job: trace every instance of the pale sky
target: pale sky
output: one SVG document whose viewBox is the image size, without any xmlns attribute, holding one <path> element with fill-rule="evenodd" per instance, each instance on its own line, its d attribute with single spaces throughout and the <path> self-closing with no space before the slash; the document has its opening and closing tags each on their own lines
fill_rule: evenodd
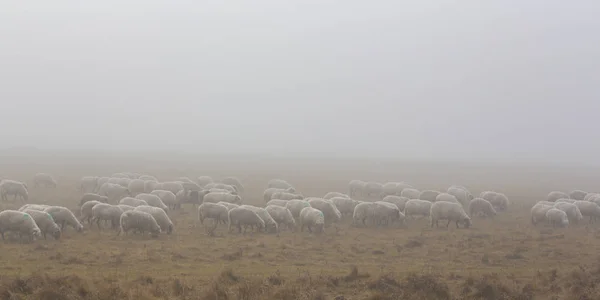
<svg viewBox="0 0 600 300">
<path fill-rule="evenodd" d="M 512 0 L 506 1 L 273 1 L 1 1 L 0 5 L 0 146 L 33 146 L 45 149 L 80 149 L 146 151 L 158 150 L 251 153 L 311 153 L 443 160 L 449 159 L 600 162 L 600 2 L 591 0 L 571 1 Z"/>
</svg>

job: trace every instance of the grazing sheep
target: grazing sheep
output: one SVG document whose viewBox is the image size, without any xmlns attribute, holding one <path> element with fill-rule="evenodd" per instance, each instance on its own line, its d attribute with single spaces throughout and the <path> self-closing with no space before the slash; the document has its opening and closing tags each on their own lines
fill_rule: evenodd
<svg viewBox="0 0 600 300">
<path fill-rule="evenodd" d="M 546 213 L 545 217 L 548 222 L 554 227 L 560 226 L 561 227 L 567 227 L 569 224 L 569 220 L 567 215 L 568 214 L 563 211 L 559 209 L 555 208 L 550 208 Z"/>
<path fill-rule="evenodd" d="M 400 222 L 400 224 L 404 224 L 405 218 L 404 214 L 401 212 L 395 204 L 381 201 L 376 201 L 374 209 L 374 215 L 378 220 L 378 224 L 381 225 L 393 224 L 396 221 Z"/>
<path fill-rule="evenodd" d="M 216 204 L 222 205 L 226 207 L 228 211 L 234 208 L 239 207 L 239 205 L 231 203 L 225 202 L 219 202 Z M 226 219 L 225 220 L 226 222 Z"/>
<path fill-rule="evenodd" d="M 554 208 L 564 211 L 567 215 L 570 223 L 578 223 L 583 220 L 583 218 L 582 214 L 579 209 L 575 204 L 563 202 L 557 202 L 554 206 Z"/>
<path fill-rule="evenodd" d="M 57 187 L 57 183 L 55 179 L 49 174 L 43 173 L 36 173 L 33 180 L 34 182 L 34 188 L 41 187 L 41 186 L 48 187 L 56 188 Z"/>
<path fill-rule="evenodd" d="M 85 176 L 81 178 L 79 188 L 81 192 L 86 193 L 90 193 L 95 192 L 98 186 L 98 181 L 99 177 L 95 176 Z"/>
<path fill-rule="evenodd" d="M 448 188 L 447 193 L 454 196 L 459 202 L 465 206 L 466 206 L 471 203 L 469 202 L 474 199 L 473 195 L 467 190 L 457 186 L 452 186 Z"/>
<path fill-rule="evenodd" d="M 315 208 L 311 207 L 305 207 L 300 213 L 299 221 L 300 223 L 301 232 L 303 232 L 305 226 L 312 234 L 312 228 L 315 227 L 316 231 L 319 233 L 323 232 L 325 223 L 325 218 L 323 212 Z"/>
<path fill-rule="evenodd" d="M 19 211 L 24 211 L 28 209 L 42 211 L 43 211 L 51 206 L 48 205 L 38 204 L 26 204 L 19 208 Z"/>
<path fill-rule="evenodd" d="M 419 190 L 412 188 L 405 188 L 401 193 L 401 197 L 404 197 L 410 199 L 419 199 L 419 197 L 421 193 Z"/>
<path fill-rule="evenodd" d="M 162 209 L 166 212 L 168 209 L 167 205 L 164 204 L 164 203 L 159 196 L 152 194 L 142 193 L 138 195 L 134 198 L 146 201 L 149 206 L 156 207 Z M 161 224 L 161 228 L 163 228 Z"/>
<path fill-rule="evenodd" d="M 83 232 L 83 226 L 70 210 L 68 208 L 60 206 L 52 206 L 45 209 L 44 211 L 50 214 L 53 218 L 55 222 L 61 226 L 61 231 L 65 232 L 64 231 L 65 224 L 74 228 L 78 232 Z"/>
<path fill-rule="evenodd" d="M 213 225 L 217 226 L 220 221 L 227 220 L 229 210 L 227 206 L 216 203 L 204 202 L 198 208 L 198 219 L 203 226 L 204 219 L 211 219 L 215 220 Z"/>
<path fill-rule="evenodd" d="M 578 207 L 582 216 L 587 217 L 589 216 L 589 222 L 592 223 L 598 218 L 600 218 L 600 206 L 592 202 L 584 201 L 577 201 L 573 204 Z"/>
<path fill-rule="evenodd" d="M 500 193 L 492 191 L 485 191 L 480 194 L 480 198 L 482 198 L 490 202 L 494 207 L 497 211 L 506 211 L 508 207 L 509 204 L 508 199 L 503 193 Z"/>
<path fill-rule="evenodd" d="M 158 179 L 156 177 L 149 175 L 141 175 L 138 179 L 146 181 L 151 181 L 158 182 Z"/>
<path fill-rule="evenodd" d="M 574 190 L 569 193 L 569 198 L 576 200 L 584 200 L 586 196 L 588 193 L 584 191 L 580 190 Z"/>
<path fill-rule="evenodd" d="M 288 200 L 286 204 L 286 208 L 289 209 L 292 214 L 295 218 L 299 218 L 301 210 L 305 208 L 306 207 L 310 207 L 310 205 L 307 201 L 303 200 Z"/>
<path fill-rule="evenodd" d="M 533 225 L 536 225 L 538 222 L 547 220 L 546 219 L 546 213 L 548 210 L 553 208 L 553 206 L 538 203 L 533 206 L 531 210 L 531 221 Z"/>
<path fill-rule="evenodd" d="M 225 202 L 237 204 L 241 204 L 241 198 L 239 195 L 235 195 L 227 193 L 216 193 L 210 192 L 204 196 L 204 202 L 216 203 L 221 202 Z"/>
<path fill-rule="evenodd" d="M 25 235 L 30 241 L 34 241 L 36 238 L 41 236 L 41 231 L 32 217 L 32 216 L 24 212 L 17 211 L 13 210 L 5 210 L 0 213 L 0 233 L 4 241 L 5 237 L 4 233 L 9 231 L 18 233 L 20 235 L 18 236 Z"/>
<path fill-rule="evenodd" d="M 197 178 L 197 182 L 199 186 L 204 187 L 209 184 L 214 182 L 214 180 L 209 176 L 201 176 Z"/>
<path fill-rule="evenodd" d="M 482 198 L 474 198 L 474 199 L 470 201 L 468 208 L 470 217 L 471 216 L 475 216 L 473 215 L 480 213 L 487 217 L 492 217 L 496 215 L 496 211 L 493 206 L 490 202 Z"/>
<path fill-rule="evenodd" d="M 554 202 L 559 199 L 564 198 L 569 199 L 570 197 L 569 195 L 563 192 L 557 191 L 551 191 L 547 196 L 547 201 L 550 202 Z"/>
<path fill-rule="evenodd" d="M 266 232 L 271 233 L 278 233 L 279 231 L 277 223 L 269 214 L 264 208 L 254 206 L 250 205 L 242 205 L 238 208 L 243 208 L 251 210 L 257 213 L 259 216 L 264 222 L 264 224 Z"/>
<path fill-rule="evenodd" d="M 450 194 L 446 193 L 441 193 L 436 196 L 435 201 L 436 202 L 444 201 L 454 203 L 462 204 L 462 203 L 458 201 L 458 199 L 454 196 Z"/>
<path fill-rule="evenodd" d="M 136 207 L 128 205 L 122 204 L 118 204 L 117 206 L 124 212 L 134 210 L 135 208 Z"/>
<path fill-rule="evenodd" d="M 409 199 L 408 198 L 395 195 L 387 195 L 389 196 L 385 196 L 382 201 L 385 202 L 395 204 L 401 212 L 403 212 L 407 201 L 409 201 Z"/>
<path fill-rule="evenodd" d="M 145 192 L 145 181 L 140 179 L 135 179 L 130 181 L 127 187 L 132 197 L 133 196 L 137 196 L 137 195 Z"/>
<path fill-rule="evenodd" d="M 93 216 L 93 212 L 92 210 L 94 206 L 104 202 L 93 200 L 85 202 L 81 207 L 80 210 L 80 222 L 85 222 L 86 220 L 88 221 L 88 225 L 91 225 L 91 223 Z"/>
<path fill-rule="evenodd" d="M 115 203 L 122 199 L 122 198 L 130 196 L 130 193 L 128 189 L 118 184 L 111 183 L 107 182 L 102 185 L 99 190 L 97 194 L 101 195 L 102 196 L 107 196 L 109 200 L 109 202 L 114 203 Z"/>
<path fill-rule="evenodd" d="M 174 194 L 176 194 L 180 191 L 185 189 L 184 188 L 183 186 L 180 182 L 174 181 L 170 181 L 172 182 L 165 182 L 159 183 L 155 185 L 155 189 L 161 190 L 165 190 L 170 191 Z"/>
<path fill-rule="evenodd" d="M 365 196 L 365 191 L 367 183 L 361 180 L 353 180 L 349 182 L 349 196 L 353 198 L 356 197 L 361 197 L 361 198 Z"/>
<path fill-rule="evenodd" d="M 338 192 L 329 192 L 322 198 L 325 199 L 330 199 L 336 197 L 340 197 L 351 198 L 346 194 Z"/>
<path fill-rule="evenodd" d="M 267 205 L 265 209 L 268 213 L 278 225 L 278 230 L 281 230 L 281 226 L 284 225 L 292 231 L 295 231 L 296 225 L 295 220 L 291 212 L 286 208 L 281 206 L 271 205 Z"/>
<path fill-rule="evenodd" d="M 237 207 L 229 210 L 228 215 L 228 232 L 231 232 L 232 226 L 237 226 L 239 233 L 242 233 L 241 227 L 244 226 L 244 234 L 246 231 L 248 226 L 256 226 L 258 231 L 262 230 L 262 228 L 265 228 L 265 223 L 261 217 L 254 211 L 250 209 L 242 207 Z"/>
<path fill-rule="evenodd" d="M 275 188 L 284 189 L 293 188 L 293 186 L 286 181 L 282 179 L 272 179 L 268 182 L 267 187 L 268 188 Z"/>
<path fill-rule="evenodd" d="M 150 214 L 146 212 L 133 210 L 122 213 L 120 220 L 120 228 L 117 236 L 124 232 L 126 236 L 128 232 L 132 229 L 134 230 L 134 234 L 137 231 L 141 232 L 142 236 L 145 232 L 150 232 L 153 237 L 157 237 L 161 233 L 161 229 L 154 217 Z"/>
<path fill-rule="evenodd" d="M 352 216 L 354 212 L 355 207 L 359 204 L 359 201 L 355 200 L 345 197 L 334 197 L 328 200 L 330 200 L 335 205 L 339 212 L 343 215 L 348 215 Z"/>
<path fill-rule="evenodd" d="M 227 177 L 220 181 L 224 184 L 235 186 L 238 192 L 242 193 L 244 192 L 244 188 L 240 180 L 235 177 Z"/>
<path fill-rule="evenodd" d="M 27 209 L 23 212 L 30 215 L 34 220 L 36 224 L 41 231 L 42 236 L 46 239 L 48 233 L 56 240 L 60 239 L 61 231 L 58 225 L 54 221 L 51 215 L 45 212 L 40 211 L 36 210 Z"/>
<path fill-rule="evenodd" d="M 5 180 L 0 181 L 0 193 L 2 201 L 8 201 L 8 196 L 13 194 L 15 202 L 18 196 L 23 202 L 28 201 L 28 190 L 26 184 L 22 182 L 11 180 Z"/>
<path fill-rule="evenodd" d="M 298 200 L 302 200 L 304 197 L 303 195 L 299 194 L 291 193 L 287 192 L 283 192 L 279 191 L 272 194 L 271 199 L 291 200 L 295 200 L 294 199 Z"/>
<path fill-rule="evenodd" d="M 288 200 L 274 199 L 272 199 L 266 203 L 266 206 L 273 205 L 284 207 L 286 207 Z"/>
<path fill-rule="evenodd" d="M 140 211 L 148 213 L 152 215 L 160 227 L 161 231 L 165 231 L 169 236 L 172 232 L 174 227 L 172 222 L 164 210 L 158 207 L 150 206 L 139 206 L 134 209 L 134 211 Z"/>
<path fill-rule="evenodd" d="M 314 199 L 308 200 L 310 206 L 320 211 L 324 214 L 326 225 L 332 223 L 338 223 L 341 219 L 341 213 L 332 202 L 326 200 L 321 198 L 316 198 Z"/>
<path fill-rule="evenodd" d="M 128 205 L 131 206 L 135 207 L 143 205 L 149 206 L 147 202 L 143 200 L 130 197 L 126 197 L 122 199 L 121 199 L 118 204 Z"/>
<path fill-rule="evenodd" d="M 469 228 L 471 225 L 471 220 L 464 210 L 461 204 L 442 201 L 440 202 L 436 202 L 432 204 L 430 214 L 430 218 L 431 228 L 435 224 L 438 228 L 438 220 L 448 220 L 447 227 L 449 227 L 449 225 L 453 220 L 455 223 L 457 228 L 459 228 L 459 223 L 464 224 L 465 228 Z"/>
<path fill-rule="evenodd" d="M 367 226 L 366 221 L 368 220 L 372 223 L 377 221 L 375 217 L 375 212 L 377 204 L 370 202 L 361 202 L 355 206 L 353 214 L 353 220 L 352 224 L 357 227 L 361 222 L 363 226 Z"/>
<path fill-rule="evenodd" d="M 383 196 L 383 186 L 381 183 L 373 182 L 367 182 L 364 189 L 366 198 L 377 199 L 381 199 Z"/>
<path fill-rule="evenodd" d="M 418 199 L 427 201 L 434 202 L 436 201 L 436 197 L 441 193 L 439 191 L 431 190 L 424 190 L 426 191 L 422 191 L 419 196 Z"/>
<path fill-rule="evenodd" d="M 414 199 L 410 199 L 412 200 L 407 201 L 405 205 L 404 213 L 407 218 L 410 217 L 429 217 L 430 215 L 431 208 L 432 204 L 430 201 L 424 200 Z"/>
<path fill-rule="evenodd" d="M 119 206 L 104 203 L 100 203 L 92 206 L 92 222 L 96 222 L 98 229 L 101 229 L 100 224 L 101 221 L 111 221 L 111 228 L 116 229 L 120 226 L 120 218 L 123 211 Z"/>
<path fill-rule="evenodd" d="M 92 193 L 85 193 L 80 200 L 80 201 L 79 205 L 81 206 L 90 201 L 96 201 L 104 203 L 108 203 L 108 197 Z"/>
</svg>

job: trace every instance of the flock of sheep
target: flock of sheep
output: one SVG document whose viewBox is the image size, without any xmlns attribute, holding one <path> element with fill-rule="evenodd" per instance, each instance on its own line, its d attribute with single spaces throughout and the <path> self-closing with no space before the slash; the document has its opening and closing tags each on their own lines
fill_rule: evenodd
<svg viewBox="0 0 600 300">
<path fill-rule="evenodd" d="M 540 201 L 533 206 L 531 210 L 531 220 L 534 225 L 540 222 L 545 222 L 550 224 L 554 227 L 566 227 L 571 223 L 577 223 L 583 220 L 584 217 L 589 217 L 590 224 L 600 217 L 600 193 L 590 193 L 579 190 L 574 190 L 569 193 L 557 191 L 553 191 L 549 193 L 546 200 Z"/>
<path fill-rule="evenodd" d="M 444 192 L 429 190 L 420 191 L 405 182 L 392 182 L 384 184 L 354 180 L 349 183 L 348 193 L 330 192 L 322 197 L 306 197 L 285 180 L 275 179 L 269 181 L 263 195 L 265 203 L 264 207 L 246 204 L 243 200 L 244 186 L 236 177 L 227 177 L 218 182 L 207 176 L 199 177 L 194 181 L 186 177 L 161 182 L 154 176 L 124 172 L 113 174 L 109 177 L 86 176 L 82 178 L 78 187 L 82 194 L 79 203 L 79 217 L 66 207 L 37 204 L 26 204 L 17 210 L 7 210 L 0 212 L 0 233 L 13 232 L 32 240 L 38 237 L 50 235 L 58 239 L 67 225 L 81 232 L 86 221 L 90 227 L 96 226 L 100 229 L 107 226 L 121 233 L 149 233 L 153 236 L 163 233 L 170 234 L 174 229 L 168 211 L 182 209 L 183 205 L 197 206 L 198 221 L 203 225 L 208 218 L 212 220 L 212 231 L 220 224 L 227 224 L 229 233 L 235 228 L 239 233 L 248 229 L 279 234 L 284 227 L 293 232 L 297 229 L 320 233 L 331 224 L 340 222 L 344 216 L 352 217 L 352 226 L 377 226 L 404 225 L 409 218 L 429 218 L 431 227 L 437 226 L 440 220 L 447 221 L 446 227 L 455 221 L 457 229 L 461 224 L 466 228 L 471 227 L 471 217 L 476 215 L 491 216 L 507 209 L 509 202 L 505 194 L 489 191 L 483 192 L 475 198 L 466 187 L 453 185 Z M 12 180 L 1 180 L 0 194 L 5 202 L 11 197 L 27 203 L 29 198 L 27 183 Z M 39 173 L 34 176 L 34 187 L 56 187 L 56 180 L 49 174 Z"/>
</svg>

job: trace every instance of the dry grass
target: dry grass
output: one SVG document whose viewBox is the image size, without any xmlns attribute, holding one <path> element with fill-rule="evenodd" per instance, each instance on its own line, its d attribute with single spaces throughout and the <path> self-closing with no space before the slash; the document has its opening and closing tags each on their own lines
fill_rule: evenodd
<svg viewBox="0 0 600 300">
<path fill-rule="evenodd" d="M 260 205 L 264 187 L 268 179 L 281 176 L 293 183 L 306 195 L 321 195 L 328 191 L 344 191 L 348 180 L 355 178 L 378 180 L 407 180 L 419 187 L 440 189 L 454 183 L 469 185 L 476 192 L 494 188 L 508 194 L 513 203 L 510 211 L 492 220 L 476 218 L 472 229 L 430 229 L 426 220 L 411 221 L 407 229 L 383 228 L 350 228 L 347 220 L 336 229 L 328 228 L 323 236 L 285 232 L 280 235 L 228 234 L 221 224 L 211 236 L 202 228 L 195 227 L 195 211 L 190 206 L 170 214 L 175 223 L 175 234 L 155 239 L 137 236 L 117 237 L 114 231 L 92 229 L 79 234 L 68 228 L 61 241 L 39 241 L 32 244 L 22 244 L 8 241 L 0 245 L 0 299 L 414 299 L 600 299 L 599 225 L 583 224 L 566 229 L 534 228 L 529 221 L 529 206 L 552 189 L 594 189 L 592 176 L 577 170 L 578 177 L 570 177 L 572 169 L 552 173 L 545 169 L 467 166 L 386 165 L 315 163 L 284 163 L 274 166 L 254 161 L 227 164 L 202 162 L 191 164 L 111 160 L 111 164 L 67 164 L 68 159 L 35 161 L 0 164 L 1 175 L 30 182 L 34 173 L 41 171 L 55 174 L 60 182 L 57 190 L 32 190 L 31 202 L 64 205 L 75 209 L 79 198 L 75 185 L 80 176 L 93 174 L 104 175 L 123 170 L 151 173 L 165 179 L 181 176 L 213 175 L 217 177 L 236 175 L 247 185 L 246 200 Z M 0 209 L 15 209 L 20 203 L 0 203 Z"/>
</svg>

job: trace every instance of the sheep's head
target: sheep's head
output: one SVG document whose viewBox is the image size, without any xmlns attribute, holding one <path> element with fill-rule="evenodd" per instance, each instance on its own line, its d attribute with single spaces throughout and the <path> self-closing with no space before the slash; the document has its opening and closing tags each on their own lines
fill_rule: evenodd
<svg viewBox="0 0 600 300">
<path fill-rule="evenodd" d="M 172 233 L 173 229 L 173 224 L 169 224 L 167 230 L 167 234 L 171 235 L 170 234 Z"/>
<path fill-rule="evenodd" d="M 53 238 L 57 240 L 60 239 L 61 235 L 61 231 L 59 227 L 57 225 L 53 230 L 52 234 Z"/>
<path fill-rule="evenodd" d="M 470 228 L 471 224 L 472 226 L 471 219 L 469 217 L 465 217 L 467 218 L 464 218 L 462 223 L 464 224 L 465 228 Z"/>
</svg>

